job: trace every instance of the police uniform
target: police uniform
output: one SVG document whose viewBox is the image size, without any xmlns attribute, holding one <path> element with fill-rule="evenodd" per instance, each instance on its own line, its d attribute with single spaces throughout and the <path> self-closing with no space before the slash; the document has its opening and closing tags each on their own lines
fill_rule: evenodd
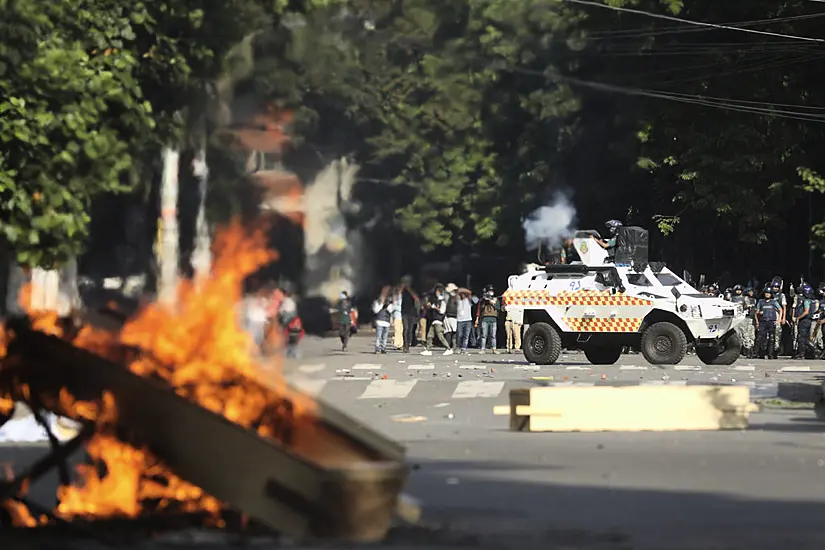
<svg viewBox="0 0 825 550">
<path fill-rule="evenodd" d="M 757 299 L 754 297 L 752 288 L 746 289 L 745 300 L 746 322 L 742 323 L 746 337 L 743 340 L 743 345 L 747 351 L 747 356 L 752 359 L 755 355 L 756 334 L 757 332 L 755 318 Z M 751 346 L 744 345 L 749 343 Z"/>
<path fill-rule="evenodd" d="M 814 302 L 814 309 L 811 316 L 813 324 L 812 329 L 811 344 L 818 358 L 820 356 L 823 345 L 823 314 L 825 311 L 825 284 L 820 284 L 816 296 L 817 299 Z"/>
<path fill-rule="evenodd" d="M 760 299 L 756 306 L 756 316 L 758 325 L 757 342 L 757 357 L 762 358 L 766 356 L 773 358 L 775 355 L 775 335 L 781 307 L 779 303 L 773 296 L 772 290 L 766 289 L 763 295 L 770 294 L 770 297 Z"/>
<path fill-rule="evenodd" d="M 796 350 L 794 358 L 804 358 L 809 350 L 811 330 L 812 326 L 813 302 L 813 292 L 810 286 L 804 285 L 801 289 L 794 312 L 794 319 L 796 319 Z"/>
<path fill-rule="evenodd" d="M 735 332 L 739 335 L 746 355 L 751 354 L 754 343 L 754 335 L 752 318 L 749 310 L 753 307 L 749 302 L 749 297 L 744 294 L 741 286 L 737 285 L 733 290 L 732 302 L 742 304 L 743 309 L 749 318 L 745 322 L 741 323 L 735 328 Z"/>
<path fill-rule="evenodd" d="M 774 298 L 781 308 L 785 308 L 787 318 L 787 306 L 788 304 L 786 294 L 781 290 L 782 286 L 781 279 L 779 283 L 780 292 L 774 292 Z M 777 325 L 777 329 L 774 334 L 774 358 L 779 354 L 781 347 L 781 343 L 783 328 L 781 325 Z M 773 286 L 776 283 L 772 283 Z"/>
</svg>

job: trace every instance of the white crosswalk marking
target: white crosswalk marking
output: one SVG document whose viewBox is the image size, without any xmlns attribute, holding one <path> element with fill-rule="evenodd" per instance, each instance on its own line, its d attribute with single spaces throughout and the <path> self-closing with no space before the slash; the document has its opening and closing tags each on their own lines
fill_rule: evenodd
<svg viewBox="0 0 825 550">
<path fill-rule="evenodd" d="M 434 364 L 417 364 L 413 365 L 409 365 L 406 370 L 434 370 L 435 366 Z"/>
<path fill-rule="evenodd" d="M 621 367 L 620 365 L 620 370 L 648 370 L 648 366 L 630 365 L 622 365 Z"/>
<path fill-rule="evenodd" d="M 674 370 L 681 371 L 702 371 L 702 366 L 685 365 L 676 365 Z"/>
<path fill-rule="evenodd" d="M 566 370 L 573 370 L 586 371 L 591 369 L 591 367 L 581 366 L 570 366 L 566 367 Z"/>
<path fill-rule="evenodd" d="M 473 370 L 485 370 L 487 367 L 483 365 L 469 364 L 467 365 L 460 365 L 459 367 L 460 369 Z"/>
<path fill-rule="evenodd" d="M 327 366 L 324 364 L 317 364 L 315 365 L 302 365 L 298 367 L 298 370 L 305 373 L 314 373 L 319 372 Z"/>
<path fill-rule="evenodd" d="M 358 399 L 402 399 L 408 396 L 416 384 L 416 380 L 405 381 L 391 380 L 373 380 L 367 387 Z"/>
<path fill-rule="evenodd" d="M 789 366 L 780 368 L 778 372 L 782 373 L 805 372 L 811 372 L 811 366 Z"/>
<path fill-rule="evenodd" d="M 329 380 L 304 378 L 292 380 L 292 384 L 302 391 L 314 397 L 319 395 Z"/>
<path fill-rule="evenodd" d="M 751 372 L 755 371 L 756 367 L 755 366 L 751 366 L 747 365 L 749 366 L 735 366 L 732 370 L 739 371 Z"/>
<path fill-rule="evenodd" d="M 453 399 L 472 398 L 493 398 L 498 396 L 504 388 L 504 382 L 467 381 L 459 383 L 452 395 Z"/>
<path fill-rule="evenodd" d="M 365 364 L 357 364 L 353 365 L 352 369 L 355 370 L 380 370 L 382 366 L 379 364 L 369 364 L 363 363 Z"/>
</svg>

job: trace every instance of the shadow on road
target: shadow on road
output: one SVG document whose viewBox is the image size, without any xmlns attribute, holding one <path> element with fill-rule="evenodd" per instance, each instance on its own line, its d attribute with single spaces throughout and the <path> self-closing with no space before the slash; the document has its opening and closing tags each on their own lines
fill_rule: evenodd
<svg viewBox="0 0 825 550">
<path fill-rule="evenodd" d="M 773 550 L 781 548 L 800 550 L 825 549 L 825 494 L 820 502 L 756 500 L 721 494 L 648 490 L 611 486 L 610 479 L 594 480 L 594 486 L 580 486 L 545 483 L 538 479 L 529 480 L 531 471 L 504 468 L 500 477 L 480 470 L 478 462 L 423 462 L 420 469 L 412 474 L 408 491 L 424 501 L 426 518 L 455 532 L 474 533 L 483 546 L 518 549 L 629 550 Z M 505 472 L 518 474 L 525 481 L 499 480 Z"/>
</svg>

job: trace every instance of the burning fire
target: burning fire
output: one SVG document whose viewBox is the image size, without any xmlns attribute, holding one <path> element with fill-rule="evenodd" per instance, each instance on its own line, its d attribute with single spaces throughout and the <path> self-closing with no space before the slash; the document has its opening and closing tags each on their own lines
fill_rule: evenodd
<svg viewBox="0 0 825 550">
<path fill-rule="evenodd" d="M 264 367 L 254 353 L 252 337 L 242 329 L 237 312 L 243 293 L 243 282 L 251 274 L 276 257 L 267 247 L 264 231 L 247 231 L 237 222 L 216 235 L 215 258 L 212 275 L 204 280 L 180 283 L 177 305 L 173 309 L 155 303 L 145 306 L 117 335 L 87 326 L 73 339 L 72 344 L 111 359 L 124 345 L 142 351 L 128 366 L 137 375 L 163 380 L 180 395 L 244 427 L 254 429 L 263 437 L 276 437 L 285 413 L 281 408 L 288 389 L 280 372 Z M 63 518 L 82 517 L 135 517 L 146 511 L 171 507 L 182 512 L 219 512 L 223 506 L 217 500 L 171 473 L 145 449 L 136 449 L 114 437 L 118 406 L 111 394 L 104 395 L 101 404 L 76 401 L 64 390 L 60 396 L 60 406 L 70 417 L 94 422 L 95 430 L 85 449 L 92 462 L 78 467 L 79 484 L 59 488 L 56 515 Z M 314 402 L 298 394 L 288 396 L 293 408 L 287 417 L 301 424 L 302 431 L 313 426 Z M 29 312 L 36 329 L 62 336 L 56 313 Z M 17 504 L 9 501 L 1 504 L 19 525 L 33 525 L 34 518 Z M 13 410 L 13 401 L 0 395 L 0 414 Z M 5 339 L 0 339 L 4 354 Z"/>
</svg>

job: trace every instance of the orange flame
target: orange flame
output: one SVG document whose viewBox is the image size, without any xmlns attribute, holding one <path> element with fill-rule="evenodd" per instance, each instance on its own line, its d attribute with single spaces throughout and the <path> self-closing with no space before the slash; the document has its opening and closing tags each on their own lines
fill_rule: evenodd
<svg viewBox="0 0 825 550">
<path fill-rule="evenodd" d="M 314 402 L 302 395 L 287 395 L 287 385 L 281 373 L 262 366 L 253 351 L 253 340 L 239 322 L 238 308 L 243 297 L 243 283 L 246 278 L 275 257 L 268 249 L 263 230 L 248 232 L 236 221 L 215 237 L 215 259 L 211 276 L 203 280 L 179 284 L 177 305 L 172 308 L 153 303 L 148 305 L 116 335 L 86 326 L 71 343 L 103 356 L 110 356 L 123 344 L 146 352 L 127 366 L 137 375 L 163 379 L 179 394 L 243 427 L 256 429 L 261 436 L 278 436 L 284 397 L 289 397 L 292 407 L 290 419 L 304 429 L 313 427 Z M 100 404 L 78 402 L 64 390 L 60 396 L 60 407 L 71 416 L 95 422 L 95 432 L 86 448 L 92 462 L 77 469 L 81 483 L 59 489 L 57 515 L 66 518 L 81 516 L 109 516 L 134 517 L 144 512 L 148 501 L 154 510 L 174 505 L 180 511 L 220 512 L 222 505 L 217 500 L 171 473 L 145 449 L 136 449 L 113 437 L 117 415 L 115 399 L 107 393 Z M 30 312 L 35 328 L 60 335 L 57 315 L 50 312 Z M 31 522 L 18 514 L 20 526 Z M 0 400 L 0 412 L 6 403 Z"/>
</svg>

